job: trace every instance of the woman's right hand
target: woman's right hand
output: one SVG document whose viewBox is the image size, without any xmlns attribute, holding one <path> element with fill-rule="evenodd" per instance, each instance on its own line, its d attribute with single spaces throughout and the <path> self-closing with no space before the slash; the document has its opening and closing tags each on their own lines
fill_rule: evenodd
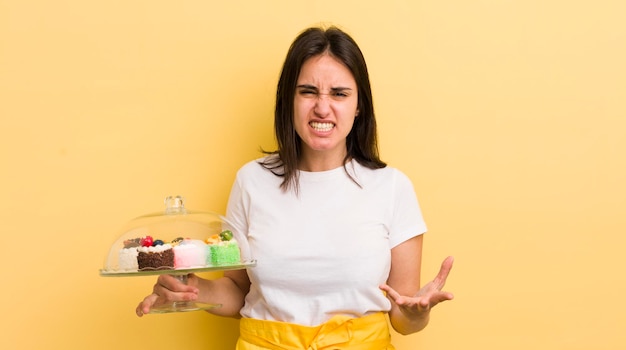
<svg viewBox="0 0 626 350">
<path fill-rule="evenodd" d="M 157 306 L 176 301 L 192 301 L 197 300 L 199 294 L 198 283 L 198 277 L 193 274 L 189 274 L 187 277 L 187 284 L 185 284 L 175 277 L 173 276 L 164 274 L 159 276 L 155 285 L 154 285 L 152 294 L 148 295 L 136 308 L 136 314 L 140 317 L 150 312 L 151 308 Z"/>
</svg>

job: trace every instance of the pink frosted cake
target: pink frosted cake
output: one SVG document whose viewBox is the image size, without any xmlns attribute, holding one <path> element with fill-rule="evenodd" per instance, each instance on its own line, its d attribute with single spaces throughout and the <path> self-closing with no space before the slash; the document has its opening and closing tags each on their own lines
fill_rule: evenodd
<svg viewBox="0 0 626 350">
<path fill-rule="evenodd" d="M 174 268 L 203 267 L 206 265 L 207 253 L 208 253 L 207 246 L 203 241 L 192 239 L 184 239 L 177 245 L 173 247 L 174 253 Z"/>
</svg>

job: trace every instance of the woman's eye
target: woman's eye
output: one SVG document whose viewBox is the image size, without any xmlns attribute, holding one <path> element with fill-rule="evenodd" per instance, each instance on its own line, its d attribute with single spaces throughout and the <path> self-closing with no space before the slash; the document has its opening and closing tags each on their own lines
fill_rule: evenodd
<svg viewBox="0 0 626 350">
<path fill-rule="evenodd" d="M 350 92 L 343 89 L 333 89 L 327 93 L 321 93 L 316 89 L 303 88 L 296 91 L 301 96 L 307 98 L 315 98 L 326 95 L 328 97 L 335 100 L 341 100 L 345 99 L 350 96 Z"/>
<path fill-rule="evenodd" d="M 300 90 L 300 94 L 306 96 L 313 96 L 318 94 L 313 90 Z"/>
<path fill-rule="evenodd" d="M 348 92 L 342 91 L 335 91 L 330 93 L 330 97 L 335 100 L 343 100 L 350 96 Z"/>
</svg>

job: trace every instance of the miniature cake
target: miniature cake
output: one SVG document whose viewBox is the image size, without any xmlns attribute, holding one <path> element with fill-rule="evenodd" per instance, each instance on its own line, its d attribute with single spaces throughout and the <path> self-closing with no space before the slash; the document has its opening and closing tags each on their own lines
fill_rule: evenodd
<svg viewBox="0 0 626 350">
<path fill-rule="evenodd" d="M 142 246 L 137 248 L 138 254 L 137 258 L 139 270 L 152 269 L 169 269 L 174 268 L 174 253 L 171 244 L 164 244 L 164 242 L 160 240 L 153 241 L 152 236 L 147 236 L 142 238 L 140 244 Z"/>
<path fill-rule="evenodd" d="M 174 253 L 174 268 L 198 267 L 202 267 L 206 265 L 208 251 L 207 246 L 203 241 L 192 239 L 184 239 L 177 245 L 173 247 Z"/>
<path fill-rule="evenodd" d="M 234 239 L 231 231 L 226 230 L 210 237 L 205 241 L 179 237 L 166 244 L 160 239 L 153 240 L 151 236 L 130 239 L 123 241 L 124 247 L 118 251 L 118 260 L 119 270 L 124 272 L 131 271 L 160 270 L 188 268 L 231 265 L 240 263 L 241 256 L 238 242 Z"/>
<path fill-rule="evenodd" d="M 138 258 L 137 260 L 138 252 L 137 247 L 132 247 L 130 248 L 122 248 L 119 253 L 119 270 L 124 271 L 134 271 L 138 270 Z"/>
<path fill-rule="evenodd" d="M 211 265 L 216 266 L 236 264 L 240 262 L 240 251 L 238 243 L 233 237 L 232 232 L 228 230 L 226 230 L 217 235 L 215 235 L 206 240 L 209 245 L 209 255 L 207 258 L 207 265 Z"/>
<path fill-rule="evenodd" d="M 136 271 L 138 268 L 138 264 L 137 259 L 138 253 L 137 248 L 140 247 L 140 238 L 136 238 L 134 239 L 126 240 L 123 242 L 124 246 L 119 252 L 119 270 L 124 271 Z"/>
</svg>

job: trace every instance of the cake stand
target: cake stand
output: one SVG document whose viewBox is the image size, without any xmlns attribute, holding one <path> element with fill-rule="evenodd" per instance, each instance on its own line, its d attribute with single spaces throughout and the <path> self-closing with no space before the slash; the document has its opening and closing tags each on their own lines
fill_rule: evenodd
<svg viewBox="0 0 626 350">
<path fill-rule="evenodd" d="M 221 215 L 211 212 L 200 212 L 187 210 L 184 206 L 184 199 L 180 196 L 170 196 L 165 199 L 165 211 L 141 216 L 132 220 L 122 229 L 122 233 L 111 246 L 103 268 L 100 272 L 100 276 L 107 277 L 126 277 L 149 276 L 168 274 L 173 276 L 183 283 L 187 284 L 188 275 L 192 273 L 225 271 L 245 269 L 256 266 L 256 261 L 249 257 L 249 251 L 246 239 L 238 239 L 241 256 L 241 261 L 231 264 L 226 264 L 186 267 L 182 268 L 148 269 L 132 269 L 124 268 L 120 263 L 120 251 L 131 241 L 149 236 L 167 243 L 179 238 L 192 239 L 203 241 L 226 230 L 232 230 L 232 225 Z M 150 313 L 157 314 L 206 310 L 221 307 L 221 304 L 212 304 L 189 301 L 178 301 L 152 307 Z"/>
</svg>

